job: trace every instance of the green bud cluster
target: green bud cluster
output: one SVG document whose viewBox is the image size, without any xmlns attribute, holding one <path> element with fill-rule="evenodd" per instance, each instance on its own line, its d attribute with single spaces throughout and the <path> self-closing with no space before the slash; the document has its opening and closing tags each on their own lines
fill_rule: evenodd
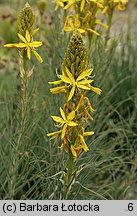
<svg viewBox="0 0 137 216">
<path fill-rule="evenodd" d="M 78 32 L 74 32 L 73 36 L 72 36 L 68 46 L 67 51 L 65 55 L 65 58 L 63 63 L 63 67 L 66 66 L 76 79 L 80 74 L 80 73 L 88 68 L 88 60 L 85 47 L 84 46 L 84 45 L 81 34 Z"/>
<path fill-rule="evenodd" d="M 26 32 L 27 29 L 30 33 L 35 20 L 35 17 L 29 4 L 27 3 L 26 2 L 25 6 L 21 11 L 18 18 L 18 25 L 19 33 L 23 36 L 25 36 Z"/>
</svg>

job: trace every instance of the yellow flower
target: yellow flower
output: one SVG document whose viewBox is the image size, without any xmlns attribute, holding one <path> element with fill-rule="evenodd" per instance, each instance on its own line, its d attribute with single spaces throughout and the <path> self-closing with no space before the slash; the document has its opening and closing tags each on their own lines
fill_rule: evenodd
<svg viewBox="0 0 137 216">
<path fill-rule="evenodd" d="M 125 6 L 128 1 L 129 0 L 102 0 L 104 1 L 104 5 L 105 5 L 104 9 L 102 13 L 105 14 L 106 14 L 107 11 L 109 11 L 109 8 L 113 7 L 111 8 L 119 10 L 124 10 L 125 8 Z"/>
<path fill-rule="evenodd" d="M 65 135 L 67 127 L 67 126 L 71 126 L 71 127 L 79 125 L 73 121 L 72 121 L 75 117 L 75 111 L 71 111 L 68 115 L 67 117 L 66 117 L 64 112 L 62 108 L 60 108 L 60 111 L 62 118 L 57 116 L 51 116 L 53 119 L 55 121 L 59 123 L 60 123 L 61 128 L 63 126 L 61 138 L 63 139 Z"/>
<path fill-rule="evenodd" d="M 39 54 L 36 52 L 35 48 L 36 48 L 42 45 L 42 42 L 38 41 L 31 41 L 31 37 L 29 32 L 27 31 L 29 30 L 26 30 L 26 34 L 24 38 L 21 34 L 18 33 L 18 35 L 20 39 L 23 43 L 13 44 L 7 44 L 3 46 L 6 47 L 11 47 L 11 48 L 13 47 L 26 49 L 27 53 L 27 56 L 29 60 L 31 57 L 31 51 L 34 54 L 38 61 L 42 63 L 43 61 Z"/>
<path fill-rule="evenodd" d="M 125 0 L 124 2 L 120 1 L 122 2 L 119 2 L 116 8 L 121 11 L 125 10 L 125 2 L 126 4 Z"/>
<path fill-rule="evenodd" d="M 75 18 L 74 16 L 68 16 L 66 19 L 64 27 L 64 31 L 69 31 L 67 32 L 71 31 L 75 31 L 76 30 L 80 32 L 81 33 L 85 33 L 85 30 L 79 26 L 81 26 L 81 24 L 79 18 L 79 14 L 76 14 Z"/>
<path fill-rule="evenodd" d="M 74 16 L 72 15 L 67 17 L 65 23 L 64 27 L 64 31 L 69 31 L 67 32 L 74 31 L 79 31 L 81 34 L 86 32 L 87 31 L 88 31 L 98 36 L 99 36 L 99 33 L 92 29 L 87 27 L 81 27 L 81 23 L 79 18 L 79 14 L 77 14 Z"/>
<path fill-rule="evenodd" d="M 66 69 L 66 76 L 65 74 L 61 75 L 60 76 L 61 80 L 66 83 L 71 85 L 72 86 L 71 90 L 69 94 L 68 101 L 72 98 L 75 92 L 76 87 L 81 89 L 87 90 L 91 90 L 97 93 L 98 94 L 102 93 L 101 92 L 101 90 L 97 88 L 91 86 L 90 83 L 94 81 L 90 79 L 89 80 L 85 78 L 89 76 L 90 76 L 93 70 L 92 68 L 88 69 L 84 71 L 78 76 L 76 80 L 75 79 L 68 69 L 67 67 Z"/>
</svg>

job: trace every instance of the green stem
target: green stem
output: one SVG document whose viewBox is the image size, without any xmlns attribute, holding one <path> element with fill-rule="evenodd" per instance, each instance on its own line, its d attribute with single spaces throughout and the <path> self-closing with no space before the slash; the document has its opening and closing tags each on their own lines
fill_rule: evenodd
<svg viewBox="0 0 137 216">
<path fill-rule="evenodd" d="M 108 28 L 106 33 L 105 42 L 105 48 L 106 48 L 108 40 L 110 39 L 110 31 L 112 23 L 113 13 L 114 13 L 114 9 L 111 9 L 109 14 L 108 17 L 108 24 L 107 22 Z"/>
<path fill-rule="evenodd" d="M 64 9 L 63 20 L 63 27 L 65 24 L 67 15 L 67 11 L 65 10 Z"/>
<path fill-rule="evenodd" d="M 16 144 L 15 150 L 15 154 L 13 159 L 11 175 L 11 186 L 10 195 L 10 199 L 14 199 L 15 191 L 16 180 L 18 173 L 18 168 L 20 152 L 21 141 L 24 133 L 25 131 L 26 123 L 27 105 L 28 101 L 27 100 L 28 96 L 27 91 L 28 93 L 28 85 L 27 68 L 28 70 L 27 62 L 28 60 L 26 54 L 24 54 L 23 59 L 23 70 L 24 68 L 22 79 L 22 108 L 21 121 L 21 125 L 17 139 Z"/>
<path fill-rule="evenodd" d="M 64 194 L 63 198 L 66 200 L 67 199 L 70 192 L 71 186 L 72 181 L 73 181 L 72 177 L 73 167 L 73 162 L 74 160 L 72 155 L 70 152 L 68 162 L 68 169 L 66 175 L 65 183 L 64 186 L 65 186 L 64 191 L 63 189 Z"/>
</svg>

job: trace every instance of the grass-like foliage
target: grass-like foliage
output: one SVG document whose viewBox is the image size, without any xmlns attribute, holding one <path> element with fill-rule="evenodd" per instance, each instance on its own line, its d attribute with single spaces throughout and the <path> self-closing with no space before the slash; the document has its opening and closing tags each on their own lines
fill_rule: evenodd
<svg viewBox="0 0 137 216">
<path fill-rule="evenodd" d="M 86 126 L 87 131 L 92 129 L 95 133 L 93 136 L 85 138 L 87 144 L 89 149 L 87 153 L 83 152 L 74 163 L 75 177 L 68 199 L 137 199 L 137 193 L 136 189 L 137 183 L 137 84 L 137 63 L 136 54 L 137 46 L 136 41 L 132 41 L 132 26 L 128 26 L 129 31 L 118 38 L 113 39 L 104 50 L 104 40 L 102 36 L 95 40 L 96 47 L 93 46 L 89 61 L 94 68 L 95 80 L 95 86 L 99 86 L 102 90 L 102 96 L 94 96 L 92 92 L 88 92 L 88 97 L 96 111 L 93 115 L 94 121 L 89 120 Z M 67 155 L 58 148 L 61 144 L 60 137 L 50 141 L 46 135 L 55 129 L 51 115 L 59 115 L 59 108 L 64 102 L 64 98 L 60 95 L 56 96 L 51 94 L 48 81 L 56 80 L 56 67 L 59 75 L 61 72 L 61 67 L 70 37 L 62 31 L 62 27 L 60 23 L 60 15 L 58 10 L 54 18 L 50 13 L 54 10 L 51 5 L 47 19 L 41 19 L 40 27 L 41 39 L 44 45 L 38 50 L 44 62 L 38 65 L 36 58 L 32 56 L 32 65 L 35 65 L 33 75 L 29 78 L 27 111 L 26 116 L 26 124 L 25 129 L 20 147 L 20 152 L 18 162 L 18 172 L 16 178 L 14 195 L 13 199 L 62 199 L 62 185 L 64 177 L 66 173 Z M 21 124 L 21 103 L 22 98 L 21 89 L 22 88 L 19 71 L 19 63 L 17 59 L 17 51 L 1 48 L 0 53 L 2 57 L 0 61 L 0 199 L 10 199 L 11 191 L 11 175 L 16 142 Z M 10 42 L 10 33 L 14 30 L 12 25 L 11 30 L 7 31 L 7 35 L 2 34 L 3 43 Z M 4 25 L 5 19 L 0 24 Z"/>
</svg>

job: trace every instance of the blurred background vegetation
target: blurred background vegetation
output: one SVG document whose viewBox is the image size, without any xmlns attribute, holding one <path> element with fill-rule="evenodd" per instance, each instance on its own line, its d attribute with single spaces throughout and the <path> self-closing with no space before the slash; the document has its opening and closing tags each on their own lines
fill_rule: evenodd
<svg viewBox="0 0 137 216">
<path fill-rule="evenodd" d="M 94 121 L 88 123 L 87 128 L 95 130 L 95 135 L 91 138 L 87 138 L 87 142 L 90 149 L 89 153 L 83 153 L 75 163 L 75 168 L 78 174 L 76 181 L 73 186 L 69 199 L 137 199 L 137 58 L 136 52 L 137 48 L 136 31 L 135 27 L 137 18 L 137 0 L 130 1 L 125 11 L 116 13 L 111 31 L 111 39 L 105 52 L 103 50 L 104 33 L 95 41 L 95 45 L 92 50 L 90 62 L 95 68 L 95 84 L 102 89 L 102 96 L 94 96 L 89 92 L 89 97 L 96 111 L 93 117 Z M 63 102 L 62 96 L 52 95 L 49 90 L 48 81 L 56 80 L 56 68 L 60 71 L 64 55 L 70 36 L 63 33 L 60 19 L 60 11 L 54 12 L 54 4 L 48 1 L 47 6 L 42 20 L 41 20 L 36 0 L 30 0 L 29 3 L 31 5 L 36 16 L 36 24 L 40 29 L 38 39 L 43 41 L 43 47 L 38 50 L 44 61 L 40 66 L 34 58 L 31 63 L 35 64 L 35 71 L 33 75 L 30 79 L 29 90 L 29 109 L 27 115 L 27 127 L 24 136 L 21 151 L 19 169 L 19 174 L 16 180 L 16 188 L 15 199 L 60 199 L 61 183 L 65 170 L 66 162 L 66 155 L 62 153 L 58 148 L 61 140 L 49 141 L 47 134 L 55 129 L 51 118 L 51 114 L 58 115 L 58 109 Z M 18 42 L 17 33 L 17 17 L 19 12 L 27 1 L 8 0 L 4 1 L 0 0 L 0 87 L 0 189 L 0 199 L 10 199 L 10 177 L 13 154 L 13 148 L 19 125 L 21 91 L 21 87 L 19 79 L 19 60 L 17 50 L 3 48 L 4 43 Z"/>
</svg>

